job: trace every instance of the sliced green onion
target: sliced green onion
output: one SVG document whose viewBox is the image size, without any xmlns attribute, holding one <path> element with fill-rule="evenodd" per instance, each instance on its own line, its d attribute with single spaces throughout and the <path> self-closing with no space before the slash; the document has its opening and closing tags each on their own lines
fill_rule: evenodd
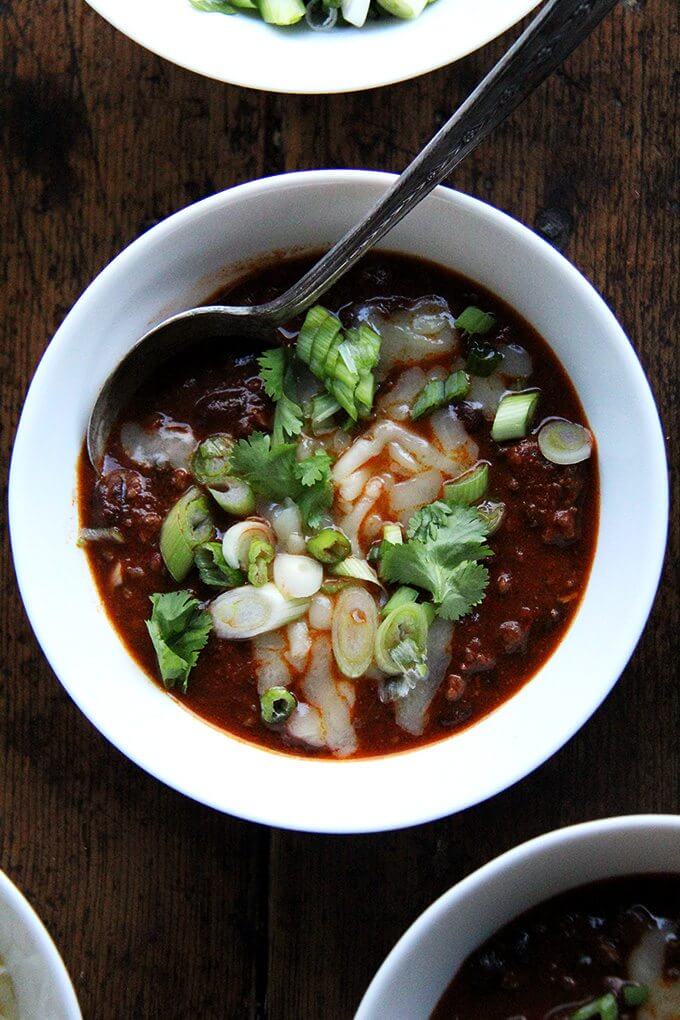
<svg viewBox="0 0 680 1020">
<path fill-rule="evenodd" d="M 480 377 L 489 377 L 502 361 L 502 355 L 500 351 L 488 344 L 479 341 L 475 341 L 469 345 L 465 366 L 468 373 Z"/>
<path fill-rule="evenodd" d="M 160 551 L 165 564 L 173 579 L 179 582 L 186 577 L 194 563 L 194 549 L 212 537 L 213 527 L 208 499 L 197 487 L 192 486 L 180 498 L 171 509 L 163 522 L 160 533 Z"/>
<path fill-rule="evenodd" d="M 222 542 L 222 548 L 225 560 L 231 567 L 247 570 L 249 566 L 248 556 L 251 543 L 257 538 L 271 545 L 274 545 L 274 534 L 268 523 L 258 519 L 250 519 L 233 525 L 225 532 Z"/>
<path fill-rule="evenodd" d="M 194 552 L 194 557 L 201 581 L 208 586 L 219 588 L 223 590 L 236 587 L 243 584 L 245 579 L 241 570 L 232 568 L 224 558 L 221 543 L 217 542 L 207 542 L 197 547 Z"/>
<path fill-rule="evenodd" d="M 263 693 L 260 698 L 261 714 L 262 720 L 269 725 L 275 725 L 285 722 L 296 708 L 298 703 L 294 695 L 284 687 L 272 687 Z"/>
<path fill-rule="evenodd" d="M 338 594 L 353 583 L 351 579 L 347 578 L 327 578 L 323 582 L 319 591 L 324 594 L 330 596 L 334 596 Z"/>
<path fill-rule="evenodd" d="M 578 424 L 562 419 L 554 419 L 545 423 L 538 432 L 538 445 L 544 457 L 552 463 L 559 465 L 573 465 L 588 459 L 591 455 L 593 446 L 592 436 L 589 430 Z"/>
<path fill-rule="evenodd" d="M 249 583 L 257 587 L 264 585 L 269 579 L 268 566 L 274 561 L 275 551 L 271 543 L 260 537 L 255 537 L 250 543 L 248 550 L 248 564 L 247 575 Z"/>
<path fill-rule="evenodd" d="M 471 469 L 452 481 L 444 484 L 444 501 L 451 504 L 471 505 L 482 499 L 486 492 L 488 486 L 489 470 L 489 463 L 481 460 Z"/>
<path fill-rule="evenodd" d="M 273 578 L 275 584 L 285 597 L 294 599 L 312 597 L 320 588 L 323 581 L 323 568 L 318 561 L 309 556 L 285 553 L 278 553 L 275 558 L 273 566 Z"/>
<path fill-rule="evenodd" d="M 219 638 L 235 640 L 248 639 L 263 633 L 276 630 L 300 618 L 308 610 L 310 599 L 286 599 L 273 583 L 268 583 L 260 587 L 246 585 L 224 593 L 216 598 L 208 607 L 213 620 L 215 633 Z"/>
<path fill-rule="evenodd" d="M 598 1017 L 602 1020 L 618 1020 L 619 1016 L 619 1012 L 615 996 L 611 993 L 606 994 L 579 1008 L 571 1014 L 569 1020 L 591 1020 Z"/>
<path fill-rule="evenodd" d="M 393 16 L 399 18 L 409 20 L 417 18 L 422 12 L 427 4 L 427 0 L 378 0 L 378 5 Z"/>
<path fill-rule="evenodd" d="M 383 528 L 383 541 L 389 544 L 398 545 L 403 544 L 403 533 L 400 525 L 393 523 L 386 523 Z"/>
<path fill-rule="evenodd" d="M 471 335 L 482 335 L 490 331 L 495 324 L 496 320 L 494 315 L 485 312 L 474 306 L 468 306 L 456 319 L 454 323 L 455 327 L 466 332 Z"/>
<path fill-rule="evenodd" d="M 367 417 L 370 413 L 374 398 L 376 385 L 374 376 L 369 372 L 361 375 L 355 390 L 355 401 L 359 417 Z"/>
<path fill-rule="evenodd" d="M 376 572 L 366 560 L 354 556 L 350 556 L 330 568 L 330 572 L 334 575 L 338 577 L 348 578 L 365 581 L 379 585 L 381 585 Z"/>
<path fill-rule="evenodd" d="M 349 678 L 356 678 L 364 674 L 371 664 L 376 634 L 378 629 L 376 604 L 374 599 L 364 587 L 350 586 L 341 592 L 335 604 L 332 623 L 332 646 L 336 662 L 341 672 Z"/>
<path fill-rule="evenodd" d="M 630 982 L 625 984 L 621 990 L 621 997 L 624 1005 L 634 1007 L 640 1006 L 645 1004 L 649 997 L 649 987 L 643 984 Z"/>
<path fill-rule="evenodd" d="M 487 500 L 477 505 L 475 509 L 478 515 L 485 521 L 487 530 L 487 536 L 491 536 L 499 530 L 505 516 L 506 508 L 506 504 L 501 501 L 497 501 Z"/>
<path fill-rule="evenodd" d="M 468 392 L 470 383 L 469 377 L 464 371 L 458 371 L 449 375 L 446 380 L 433 380 L 424 387 L 417 396 L 411 409 L 411 419 L 416 420 L 429 413 L 465 396 Z"/>
<path fill-rule="evenodd" d="M 418 592 L 413 588 L 406 586 L 402 586 L 397 589 L 384 606 L 381 611 L 381 615 L 384 620 L 390 613 L 404 605 L 417 601 L 418 597 Z"/>
<path fill-rule="evenodd" d="M 526 436 L 535 414 L 540 395 L 537 390 L 508 393 L 502 397 L 496 412 L 491 432 L 492 438 L 498 442 L 522 438 Z"/>
<path fill-rule="evenodd" d="M 233 437 L 226 433 L 217 433 L 202 441 L 194 452 L 191 463 L 191 470 L 196 481 L 201 485 L 220 488 L 230 480 L 229 473 L 229 462 L 234 443 Z"/>
<path fill-rule="evenodd" d="M 78 547 L 83 547 L 90 543 L 103 542 L 111 542 L 122 545 L 125 541 L 124 535 L 120 529 L 116 527 L 109 528 L 81 528 L 78 534 L 77 543 Z"/>
<path fill-rule="evenodd" d="M 443 406 L 445 402 L 444 389 L 444 384 L 443 380 L 432 380 L 419 392 L 411 408 L 410 416 L 412 420 L 417 420 L 426 414 L 431 412 Z"/>
<path fill-rule="evenodd" d="M 260 14 L 264 21 L 270 24 L 282 26 L 294 25 L 305 16 L 306 8 L 302 0 L 258 0 L 258 7 Z"/>
<path fill-rule="evenodd" d="M 222 481 L 219 489 L 212 487 L 208 490 L 221 509 L 233 516 L 242 517 L 252 513 L 255 508 L 255 496 L 252 488 L 247 481 L 231 477 L 225 477 Z"/>
<path fill-rule="evenodd" d="M 470 382 L 469 375 L 465 372 L 460 370 L 450 374 L 444 382 L 444 394 L 446 402 L 449 403 L 461 399 L 467 395 L 470 387 Z"/>
<path fill-rule="evenodd" d="M 324 393 L 314 397 L 311 404 L 311 418 L 312 430 L 316 432 L 331 418 L 341 409 L 340 405 L 334 397 L 328 393 Z"/>
<path fill-rule="evenodd" d="M 413 601 L 409 601 L 390 612 L 382 622 L 376 636 L 375 657 L 378 666 L 389 675 L 403 674 L 421 678 L 427 676 L 427 655 L 428 619 L 423 607 Z"/>
<path fill-rule="evenodd" d="M 307 541 L 307 550 L 312 557 L 324 564 L 336 565 L 351 554 L 351 544 L 349 540 L 342 532 L 335 528 L 325 528 Z"/>
<path fill-rule="evenodd" d="M 321 351 L 325 349 L 327 353 L 333 340 L 341 330 L 341 324 L 338 318 L 322 306 L 318 305 L 309 309 L 297 339 L 296 352 L 298 357 L 311 368 L 314 348 L 317 344 L 317 351 L 314 362 L 319 363 Z"/>
</svg>

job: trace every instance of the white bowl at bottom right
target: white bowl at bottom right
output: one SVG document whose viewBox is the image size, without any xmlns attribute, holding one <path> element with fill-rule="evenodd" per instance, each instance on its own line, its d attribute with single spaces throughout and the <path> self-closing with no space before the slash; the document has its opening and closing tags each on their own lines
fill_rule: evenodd
<svg viewBox="0 0 680 1020">
<path fill-rule="evenodd" d="M 671 815 L 640 815 L 604 819 L 550 832 L 506 852 L 457 884 L 427 909 L 404 934 L 381 966 L 360 1004 L 354 1020 L 427 1020 L 465 958 L 507 923 L 542 902 L 578 886 L 607 878 L 648 873 L 680 873 L 680 817 Z"/>
</svg>

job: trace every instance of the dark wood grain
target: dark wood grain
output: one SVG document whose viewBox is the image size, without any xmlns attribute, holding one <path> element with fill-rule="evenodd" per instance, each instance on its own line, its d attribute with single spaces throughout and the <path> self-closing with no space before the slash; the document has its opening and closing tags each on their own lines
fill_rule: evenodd
<svg viewBox="0 0 680 1020">
<path fill-rule="evenodd" d="M 213 813 L 154 782 L 104 741 L 70 702 L 46 664 L 24 618 L 9 557 L 5 507 L 7 466 L 14 431 L 30 376 L 56 326 L 89 280 L 131 239 L 181 205 L 239 181 L 291 169 L 344 166 L 400 170 L 502 50 L 513 33 L 453 67 L 416 81 L 367 94 L 332 97 L 279 97 L 221 86 L 186 73 L 143 51 L 102 22 L 81 0 L 0 0 L 0 277 L 2 328 L 0 340 L 0 435 L 3 494 L 0 617 L 0 863 L 36 905 L 63 952 L 88 1020 L 211 1018 L 349 1018 L 378 963 L 402 931 L 430 901 L 463 875 L 519 841 L 562 824 L 610 814 L 643 811 L 680 811 L 680 688 L 678 684 L 678 527 L 675 515 L 666 574 L 649 626 L 618 687 L 584 730 L 535 774 L 497 798 L 457 817 L 401 833 L 353 838 L 312 837 L 268 830 Z M 625 326 L 650 376 L 667 431 L 671 461 L 677 465 L 678 207 L 677 69 L 680 55 L 673 5 L 660 0 L 626 0 L 554 77 L 457 172 L 454 183 L 542 231 L 593 281 Z"/>
</svg>

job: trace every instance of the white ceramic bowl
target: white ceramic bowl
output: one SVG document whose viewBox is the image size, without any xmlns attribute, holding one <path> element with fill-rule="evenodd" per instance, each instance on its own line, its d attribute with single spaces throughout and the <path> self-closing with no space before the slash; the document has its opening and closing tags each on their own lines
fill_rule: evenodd
<svg viewBox="0 0 680 1020">
<path fill-rule="evenodd" d="M 551 832 L 523 844 L 498 857 L 450 889 L 418 918 L 392 950 L 370 985 L 355 1016 L 355 1020 L 428 1020 L 431 1012 L 466 957 L 502 927 L 523 912 L 556 895 L 583 884 L 613 877 L 647 873 L 680 873 L 680 816 L 642 815 L 599 820 Z"/>
<path fill-rule="evenodd" d="M 70 978 L 52 940 L 31 906 L 4 873 L 0 871 L 0 956 L 12 978 L 21 1020 L 81 1020 L 81 1014 Z"/>
<path fill-rule="evenodd" d="M 461 810 L 509 786 L 542 763 L 579 729 L 614 685 L 640 636 L 656 589 L 664 551 L 667 517 L 667 482 L 663 442 L 655 406 L 640 365 L 611 312 L 583 277 L 553 248 L 511 218 L 470 197 L 440 187 L 392 232 L 385 247 L 422 256 L 459 270 L 507 300 L 549 340 L 576 385 L 599 444 L 601 472 L 601 526 L 592 574 L 580 609 L 559 648 L 534 679 L 497 710 L 459 735 L 416 750 L 384 758 L 336 762 L 277 754 L 230 737 L 185 710 L 146 677 L 121 645 L 100 603 L 83 551 L 76 547 L 75 469 L 89 414 L 101 384 L 136 339 L 158 320 L 204 299 L 234 272 L 235 263 L 287 249 L 314 249 L 331 244 L 385 192 L 392 175 L 353 171 L 327 171 L 286 175 L 242 185 L 191 206 L 153 228 L 115 259 L 85 292 L 54 337 L 33 379 L 18 429 L 10 478 L 10 526 L 17 576 L 28 614 L 48 660 L 70 694 L 97 728 L 134 761 L 170 785 L 207 804 L 236 815 L 282 827 L 329 832 L 375 831 L 412 825 Z"/>
<path fill-rule="evenodd" d="M 187 0 L 88 0 L 91 6 L 119 30 L 148 49 L 181 66 L 220 81 L 274 92 L 319 94 L 357 91 L 405 80 L 447 65 L 487 43 L 511 26 L 536 6 L 539 0 L 484 0 L 474 5 L 465 0 L 437 0 L 416 21 L 382 20 L 357 29 L 349 27 L 325 33 L 313 33 L 305 26 L 284 29 L 270 26 L 255 17 L 244 15 L 227 16 L 196 11 Z"/>
</svg>

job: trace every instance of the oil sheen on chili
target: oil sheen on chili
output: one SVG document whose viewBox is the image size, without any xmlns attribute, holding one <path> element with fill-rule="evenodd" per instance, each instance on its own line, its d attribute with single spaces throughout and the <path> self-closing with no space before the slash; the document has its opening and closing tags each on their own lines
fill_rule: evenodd
<svg viewBox="0 0 680 1020">
<path fill-rule="evenodd" d="M 432 1020 L 615 1020 L 680 1020 L 680 874 L 634 876 L 592 883 L 561 895 L 531 910 L 502 929 L 466 959 L 432 1014 Z"/>
<path fill-rule="evenodd" d="M 391 753 L 450 736 L 498 707 L 532 677 L 564 637 L 587 583 L 597 534 L 598 490 L 595 444 L 573 386 L 547 342 L 501 300 L 469 281 L 424 261 L 376 253 L 334 287 L 314 310 L 279 331 L 283 346 L 266 355 L 233 342 L 202 344 L 143 383 L 111 434 L 100 474 L 93 471 L 82 451 L 79 483 L 82 542 L 105 608 L 122 641 L 144 670 L 189 709 L 226 731 L 266 747 L 297 754 L 343 758 Z M 263 268 L 228 290 L 230 304 L 267 300 L 297 278 L 307 263 L 294 259 Z"/>
</svg>

